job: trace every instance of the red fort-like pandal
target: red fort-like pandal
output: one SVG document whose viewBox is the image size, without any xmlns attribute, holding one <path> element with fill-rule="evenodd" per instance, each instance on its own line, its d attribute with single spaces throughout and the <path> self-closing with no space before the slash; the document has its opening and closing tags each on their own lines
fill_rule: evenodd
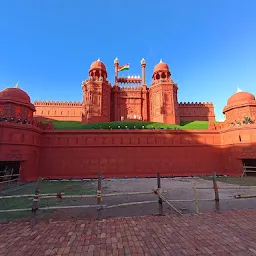
<svg viewBox="0 0 256 256">
<path fill-rule="evenodd" d="M 142 58 L 141 63 L 142 73 L 141 78 L 137 76 L 119 77 L 119 72 L 126 69 L 128 65 L 120 66 L 117 57 L 114 61 L 115 73 L 115 80 L 113 87 L 107 79 L 108 75 L 105 65 L 99 60 L 92 63 L 89 70 L 89 76 L 82 84 L 83 102 L 65 102 L 35 101 L 33 105 L 27 93 L 22 90 L 17 86 L 0 91 L 0 176 L 7 173 L 19 173 L 21 180 L 30 181 L 40 177 L 52 179 L 73 178 L 94 178 L 100 170 L 105 177 L 155 177 L 158 171 L 163 176 L 185 176 L 210 174 L 214 171 L 222 175 L 242 175 L 245 166 L 256 167 L 256 101 L 254 95 L 239 90 L 229 98 L 223 112 L 226 118 L 224 122 L 215 122 L 214 107 L 212 103 L 178 103 L 178 88 L 171 77 L 171 73 L 167 64 L 161 61 L 154 67 L 150 87 L 146 83 L 146 61 Z M 208 130 L 153 130 L 149 129 L 87 130 L 64 130 L 55 129 L 51 120 L 68 121 L 78 121 L 84 124 L 91 123 L 118 121 L 158 122 L 172 124 L 178 124 L 182 121 L 209 121 Z"/>
</svg>

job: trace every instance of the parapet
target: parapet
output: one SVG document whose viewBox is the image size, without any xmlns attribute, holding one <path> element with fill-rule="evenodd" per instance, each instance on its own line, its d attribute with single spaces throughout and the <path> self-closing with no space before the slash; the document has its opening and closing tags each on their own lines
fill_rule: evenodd
<svg viewBox="0 0 256 256">
<path fill-rule="evenodd" d="M 34 101 L 34 105 L 37 106 L 82 106 L 82 103 L 81 102 L 61 101 Z"/>
<path fill-rule="evenodd" d="M 120 88 L 119 86 L 120 90 L 140 90 L 143 88 L 140 86 L 120 86 Z"/>
<path fill-rule="evenodd" d="M 180 102 L 179 105 L 181 107 L 190 107 L 188 106 L 195 107 L 214 107 L 214 106 L 212 102 Z"/>
</svg>

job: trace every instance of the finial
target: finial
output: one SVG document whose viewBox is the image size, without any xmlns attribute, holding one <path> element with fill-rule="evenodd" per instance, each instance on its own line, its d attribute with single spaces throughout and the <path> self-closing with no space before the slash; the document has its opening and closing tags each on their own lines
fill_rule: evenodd
<svg viewBox="0 0 256 256">
<path fill-rule="evenodd" d="M 17 82 L 16 85 L 15 84 L 14 88 L 19 88 L 19 84 Z"/>
<path fill-rule="evenodd" d="M 97 61 L 100 61 L 100 58 L 98 58 Z"/>
<path fill-rule="evenodd" d="M 143 64 L 146 64 L 146 62 L 144 58 L 142 58 L 141 62 L 141 66 Z"/>
<path fill-rule="evenodd" d="M 162 59 L 161 58 L 159 63 L 162 63 Z"/>
<path fill-rule="evenodd" d="M 243 92 L 242 91 L 238 86 L 237 93 L 239 92 Z"/>
<path fill-rule="evenodd" d="M 116 57 L 114 61 L 114 65 L 115 64 L 119 63 L 119 61 L 117 57 Z"/>
</svg>

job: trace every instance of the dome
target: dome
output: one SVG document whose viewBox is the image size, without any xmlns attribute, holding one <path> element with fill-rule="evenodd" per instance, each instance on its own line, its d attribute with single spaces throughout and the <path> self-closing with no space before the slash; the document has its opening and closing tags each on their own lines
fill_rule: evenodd
<svg viewBox="0 0 256 256">
<path fill-rule="evenodd" d="M 246 92 L 245 92 L 240 91 L 236 93 L 231 96 L 228 100 L 227 104 L 230 105 L 236 104 L 242 102 L 254 101 L 255 100 L 255 96 L 253 94 Z"/>
<path fill-rule="evenodd" d="M 28 94 L 19 88 L 7 88 L 1 91 L 0 92 L 0 100 L 11 100 L 29 104 L 30 102 L 30 98 Z"/>
<path fill-rule="evenodd" d="M 106 68 L 103 62 L 101 62 L 98 58 L 98 60 L 93 62 L 90 67 L 90 70 L 97 69 L 104 70 L 106 73 Z"/>
<path fill-rule="evenodd" d="M 153 73 L 161 71 L 168 72 L 169 72 L 169 69 L 168 64 L 167 64 L 163 62 L 162 61 L 161 59 L 160 61 L 154 68 L 154 69 Z"/>
</svg>

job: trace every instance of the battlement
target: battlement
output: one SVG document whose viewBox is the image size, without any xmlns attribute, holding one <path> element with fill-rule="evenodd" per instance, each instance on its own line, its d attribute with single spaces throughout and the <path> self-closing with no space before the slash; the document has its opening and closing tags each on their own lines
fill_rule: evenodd
<svg viewBox="0 0 256 256">
<path fill-rule="evenodd" d="M 34 105 L 37 106 L 82 106 L 82 103 L 81 102 L 61 101 L 34 101 Z"/>
<path fill-rule="evenodd" d="M 133 76 L 129 77 L 122 77 L 118 78 L 118 82 L 121 83 L 129 83 L 127 84 L 132 83 L 137 83 L 135 84 L 141 83 L 142 80 L 141 80 L 139 76 L 138 77 L 136 76 Z"/>
<path fill-rule="evenodd" d="M 214 106 L 212 102 L 180 102 L 179 105 L 181 107 L 190 107 L 188 106 L 195 107 L 204 107 L 202 106 L 208 107 L 212 107 Z"/>
<path fill-rule="evenodd" d="M 123 86 L 119 87 L 120 89 L 121 90 L 141 90 L 141 86 Z"/>
</svg>

